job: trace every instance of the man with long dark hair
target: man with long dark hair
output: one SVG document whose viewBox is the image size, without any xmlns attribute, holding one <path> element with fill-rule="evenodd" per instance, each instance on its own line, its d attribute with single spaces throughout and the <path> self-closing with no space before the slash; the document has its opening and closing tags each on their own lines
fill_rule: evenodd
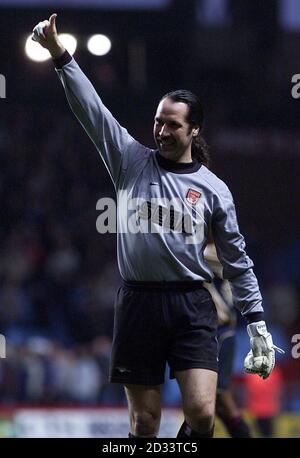
<svg viewBox="0 0 300 458">
<path fill-rule="evenodd" d="M 112 178 L 118 197 L 118 261 L 123 283 L 116 297 L 114 333 L 110 375 L 110 382 L 124 384 L 128 401 L 131 427 L 130 437 L 155 437 L 159 429 L 161 412 L 160 387 L 163 383 L 166 361 L 171 369 L 171 377 L 175 377 L 181 390 L 185 420 L 178 434 L 180 438 L 213 437 L 218 362 L 217 333 L 217 313 L 209 293 L 203 286 L 203 281 L 210 282 L 213 274 L 202 256 L 211 230 L 224 271 L 223 276 L 231 282 L 235 304 L 248 321 L 251 349 L 245 361 L 245 369 L 266 378 L 274 367 L 274 347 L 263 318 L 262 301 L 257 281 L 252 269 L 253 264 L 246 254 L 244 240 L 239 231 L 232 195 L 226 185 L 207 168 L 208 152 L 201 135 L 203 116 L 201 103 L 195 95 L 186 90 L 170 92 L 161 99 L 155 115 L 153 132 L 157 150 L 150 149 L 137 142 L 114 118 L 104 105 L 90 82 L 60 42 L 56 30 L 56 14 L 38 24 L 33 31 L 33 39 L 50 51 L 71 108 L 96 146 Z"/>
</svg>

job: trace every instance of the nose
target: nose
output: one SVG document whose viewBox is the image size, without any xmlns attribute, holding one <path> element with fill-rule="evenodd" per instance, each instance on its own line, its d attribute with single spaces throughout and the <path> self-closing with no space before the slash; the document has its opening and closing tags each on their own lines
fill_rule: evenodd
<svg viewBox="0 0 300 458">
<path fill-rule="evenodd" d="M 159 137 L 165 137 L 169 135 L 169 133 L 167 129 L 167 125 L 166 124 L 162 124 L 160 128 L 158 133 L 159 135 Z"/>
</svg>

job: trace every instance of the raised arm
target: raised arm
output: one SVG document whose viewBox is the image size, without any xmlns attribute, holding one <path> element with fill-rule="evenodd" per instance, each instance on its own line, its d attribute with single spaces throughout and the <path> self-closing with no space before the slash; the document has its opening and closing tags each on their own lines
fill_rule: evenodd
<svg viewBox="0 0 300 458">
<path fill-rule="evenodd" d="M 49 19 L 41 22 L 35 26 L 33 30 L 32 39 L 45 48 L 48 49 L 54 61 L 58 75 L 63 85 L 69 105 L 95 145 L 101 156 L 111 176 L 114 183 L 117 183 L 121 169 L 126 170 L 128 167 L 128 156 L 135 157 L 138 149 L 141 149 L 141 145 L 130 136 L 125 128 L 121 127 L 114 117 L 104 105 L 93 86 L 75 61 L 65 49 L 58 37 L 56 25 L 56 14 L 52 14 Z"/>
</svg>

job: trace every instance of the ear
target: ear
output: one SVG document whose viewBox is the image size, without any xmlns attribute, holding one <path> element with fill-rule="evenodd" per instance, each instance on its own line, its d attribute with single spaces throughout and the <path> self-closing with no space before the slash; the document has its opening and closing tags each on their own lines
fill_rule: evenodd
<svg viewBox="0 0 300 458">
<path fill-rule="evenodd" d="M 199 133 L 200 128 L 198 126 L 197 128 L 193 128 L 192 133 L 193 137 L 196 137 Z"/>
</svg>

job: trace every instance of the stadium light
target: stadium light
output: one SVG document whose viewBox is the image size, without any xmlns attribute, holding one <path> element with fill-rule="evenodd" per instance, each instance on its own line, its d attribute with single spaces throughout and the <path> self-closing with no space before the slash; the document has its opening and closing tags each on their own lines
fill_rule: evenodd
<svg viewBox="0 0 300 458">
<path fill-rule="evenodd" d="M 58 35 L 58 36 L 60 40 L 63 45 L 72 56 L 75 52 L 77 47 L 77 40 L 73 35 L 65 33 L 61 34 Z"/>
<path fill-rule="evenodd" d="M 87 43 L 87 47 L 90 53 L 97 56 L 103 56 L 110 52 L 111 46 L 111 40 L 106 36 L 101 34 L 97 34 L 90 37 Z"/>
<path fill-rule="evenodd" d="M 31 39 L 31 35 L 26 39 L 25 48 L 25 52 L 28 57 L 32 60 L 38 62 L 42 62 L 47 60 L 51 57 L 49 51 L 44 48 L 40 46 L 37 42 L 35 42 Z"/>
<path fill-rule="evenodd" d="M 49 52 L 38 43 L 32 40 L 31 35 L 26 39 L 25 48 L 25 52 L 28 57 L 32 60 L 36 62 L 42 62 L 47 60 L 51 57 Z M 69 34 L 59 34 L 59 37 L 62 43 L 71 55 L 73 55 L 77 47 L 77 40 L 73 35 Z"/>
</svg>

